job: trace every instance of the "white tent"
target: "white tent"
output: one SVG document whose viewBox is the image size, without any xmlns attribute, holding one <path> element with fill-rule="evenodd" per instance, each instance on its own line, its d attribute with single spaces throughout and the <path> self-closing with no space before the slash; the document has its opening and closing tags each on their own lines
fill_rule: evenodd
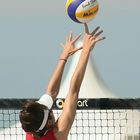
<svg viewBox="0 0 140 140">
<path fill-rule="evenodd" d="M 81 87 L 79 95 L 79 98 L 114 98 L 116 97 L 113 93 L 108 87 L 105 83 L 100 74 L 97 68 L 94 60 L 93 60 L 91 56 L 88 62 L 87 67 L 83 81 Z M 59 98 L 63 98 L 65 97 L 67 93 L 69 88 L 70 80 L 78 62 L 81 52 L 82 51 L 78 51 L 73 57 L 70 66 L 69 70 L 66 77 L 65 78 L 63 83 L 62 84 L 59 95 L 58 96 Z M 79 44 L 81 44 L 80 42 Z"/>
</svg>

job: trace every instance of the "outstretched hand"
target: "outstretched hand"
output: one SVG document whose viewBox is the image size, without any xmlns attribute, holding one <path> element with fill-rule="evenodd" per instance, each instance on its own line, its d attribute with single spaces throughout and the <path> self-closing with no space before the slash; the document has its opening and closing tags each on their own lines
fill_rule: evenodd
<svg viewBox="0 0 140 140">
<path fill-rule="evenodd" d="M 100 29 L 99 25 L 97 28 L 95 28 L 90 34 L 89 29 L 86 23 L 84 23 L 85 34 L 84 38 L 84 42 L 82 43 L 84 43 L 83 48 L 84 46 L 88 46 L 90 47 L 85 49 L 89 49 L 92 50 L 97 42 L 98 42 L 105 39 L 105 37 L 100 37 L 100 36 L 103 32 L 103 30 L 98 30 Z"/>
<path fill-rule="evenodd" d="M 97 27 L 90 33 L 89 30 L 87 23 L 84 23 L 85 33 L 93 36 L 96 40 L 96 42 L 100 41 L 105 39 L 107 37 L 99 37 L 99 35 L 103 33 L 103 30 L 97 31 L 101 28 L 99 26 Z"/>
<path fill-rule="evenodd" d="M 70 56 L 77 52 L 77 51 L 82 49 L 82 47 L 76 48 L 75 49 L 75 44 L 77 40 L 81 37 L 81 34 L 77 35 L 73 40 L 72 37 L 72 32 L 70 32 L 69 36 L 66 37 L 66 41 L 65 45 L 61 43 L 61 47 L 65 50 L 63 50 L 65 54 L 69 57 Z"/>
</svg>

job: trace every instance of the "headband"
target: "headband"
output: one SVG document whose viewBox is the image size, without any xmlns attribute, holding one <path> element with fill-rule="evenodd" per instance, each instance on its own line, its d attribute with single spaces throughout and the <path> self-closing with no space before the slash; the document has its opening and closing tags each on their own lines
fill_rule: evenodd
<svg viewBox="0 0 140 140">
<path fill-rule="evenodd" d="M 49 114 L 49 110 L 43 110 L 44 112 L 44 117 L 41 125 L 37 131 L 37 132 L 41 130 L 43 130 L 43 129 L 45 126 L 47 122 Z"/>
</svg>

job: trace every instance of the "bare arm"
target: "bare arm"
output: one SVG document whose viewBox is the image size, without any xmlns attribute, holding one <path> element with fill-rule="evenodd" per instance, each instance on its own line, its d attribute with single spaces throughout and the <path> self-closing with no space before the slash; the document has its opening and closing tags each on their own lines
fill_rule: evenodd
<svg viewBox="0 0 140 140">
<path fill-rule="evenodd" d="M 48 85 L 46 93 L 47 92 L 51 97 L 52 95 L 53 100 L 55 100 L 58 94 L 60 87 L 62 77 L 64 70 L 64 69 L 66 62 L 70 55 L 74 54 L 76 52 L 80 49 L 82 48 L 75 48 L 74 45 L 76 41 L 80 38 L 80 35 L 76 36 L 72 41 L 72 31 L 68 37 L 66 37 L 66 45 L 61 46 L 63 47 L 63 51 L 61 55 L 60 54 L 60 58 L 55 70 L 52 76 Z"/>
<path fill-rule="evenodd" d="M 61 114 L 60 118 L 59 118 L 57 123 L 58 127 L 58 131 L 63 132 L 62 138 L 64 138 L 64 140 L 67 136 L 71 127 L 75 117 L 77 105 L 78 96 L 82 81 L 83 81 L 84 76 L 85 72 L 89 57 L 91 50 L 95 45 L 97 41 L 104 39 L 105 38 L 98 38 L 98 36 L 100 33 L 99 31 L 95 36 L 96 31 L 94 31 L 94 35 L 90 34 L 86 31 L 86 33 L 84 37 L 83 44 L 83 49 L 81 53 L 79 61 L 77 65 L 74 73 L 71 80 L 70 84 L 70 88 L 68 92 L 68 94 L 66 98 L 65 103 L 62 114 Z M 85 24 L 85 28 L 86 30 L 86 26 Z"/>
</svg>

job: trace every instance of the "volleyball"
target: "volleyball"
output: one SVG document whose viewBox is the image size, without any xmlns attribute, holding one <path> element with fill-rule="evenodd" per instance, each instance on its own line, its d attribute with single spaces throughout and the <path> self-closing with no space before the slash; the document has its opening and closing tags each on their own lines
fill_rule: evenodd
<svg viewBox="0 0 140 140">
<path fill-rule="evenodd" d="M 96 15 L 98 11 L 99 7 L 98 1 L 96 0 L 67 0 L 66 5 L 66 11 L 69 17 L 74 21 L 78 23 L 87 23 L 91 21 Z"/>
</svg>

